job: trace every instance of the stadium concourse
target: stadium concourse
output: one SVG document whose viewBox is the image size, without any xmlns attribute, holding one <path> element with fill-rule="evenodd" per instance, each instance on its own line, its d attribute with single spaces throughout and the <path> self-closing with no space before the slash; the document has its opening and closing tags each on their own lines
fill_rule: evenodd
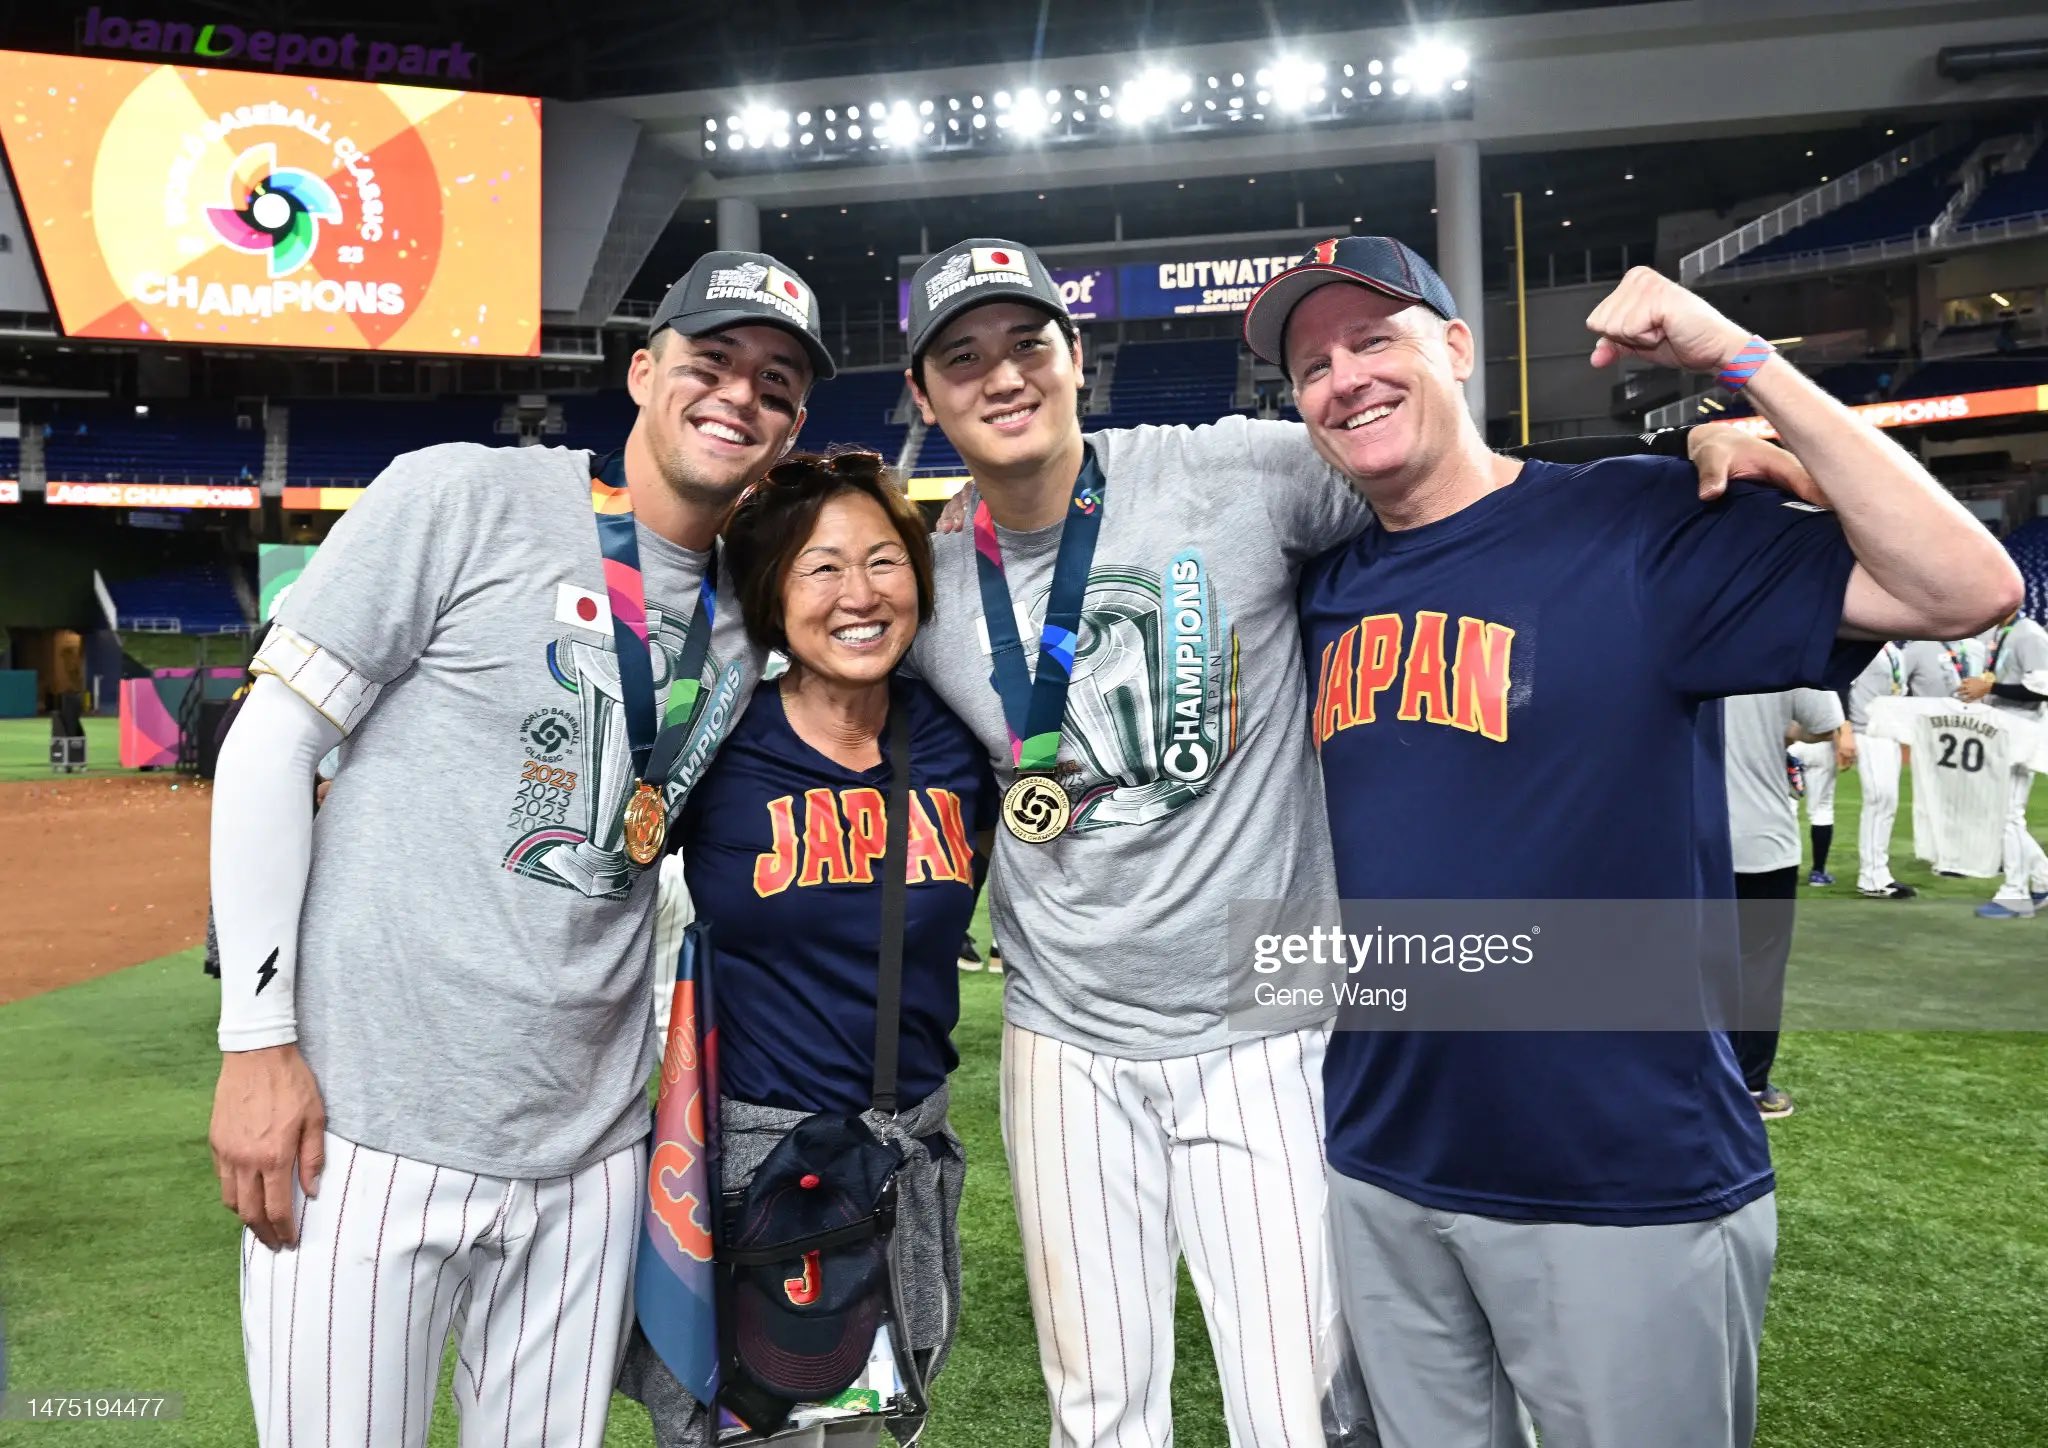
<svg viewBox="0 0 2048 1448">
<path fill-rule="evenodd" d="M 1593 370 L 1584 319 L 1634 266 L 1654 266 L 1745 326 L 1914 457 L 2002 543 L 2026 582 L 2025 616 L 2048 624 L 2048 70 L 2036 17 L 1999 0 L 1803 0 L 1709 9 L 1693 0 L 1304 0 L 1286 7 L 1067 0 L 971 17 L 928 0 L 886 6 L 543 3 L 169 5 L 132 13 L 66 2 L 14 9 L 0 56 L 0 1012 L 2 1442 L 31 1394 L 133 1393 L 165 1399 L 178 1422 L 44 1424 L 34 1442 L 255 1442 L 235 1279 L 238 1234 L 208 1160 L 220 995 L 204 973 L 214 751 L 255 645 L 321 544 L 398 455 L 443 443 L 613 451 L 636 422 L 627 374 L 668 289 L 712 249 L 768 253 L 811 296 L 838 375 L 811 389 L 798 447 L 876 450 L 934 522 L 969 468 L 905 379 L 914 272 L 968 236 L 1034 247 L 1078 326 L 1084 430 L 1298 419 L 1291 382 L 1242 343 L 1244 308 L 1267 280 L 1330 237 L 1397 236 L 1442 273 L 1476 339 L 1465 403 L 1494 447 L 1714 424 L 1771 435 L 1740 387 L 1646 362 Z M 1913 802 L 1948 781 L 1908 766 L 1889 844 L 1900 893 L 1866 899 L 1852 855 L 1868 788 L 1856 767 L 1836 778 L 1832 883 L 1801 884 L 1779 1071 L 1799 1111 L 1770 1125 L 1781 1233 L 1761 1361 L 1759 1442 L 1778 1448 L 2011 1448 L 2048 1443 L 2048 1189 L 2039 1151 L 2048 1134 L 2048 924 L 1975 917 L 2000 879 L 1941 872 Z M 921 1442 L 939 1448 L 1043 1444 L 1052 1428 L 998 1111 L 1003 979 L 963 972 L 950 1119 L 966 1145 L 961 1332 Z M 1216 1352 L 1184 1268 L 1175 1302 L 1174 1441 L 1206 1448 L 1228 1442 Z M 649 1443 L 646 1411 L 615 1397 L 607 1444 Z M 1996 672 L 1997 632 L 1951 643 L 1958 670 Z M 426 1441 L 456 1443 L 450 1352 Z M 2048 789 L 2032 790 L 2026 827 L 2048 839 Z M 991 950 L 985 899 L 972 935 Z"/>
</svg>

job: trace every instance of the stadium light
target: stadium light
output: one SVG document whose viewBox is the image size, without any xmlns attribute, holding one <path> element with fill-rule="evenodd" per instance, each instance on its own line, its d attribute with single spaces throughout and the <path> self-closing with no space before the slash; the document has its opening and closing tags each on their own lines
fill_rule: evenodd
<svg viewBox="0 0 2048 1448">
<path fill-rule="evenodd" d="M 777 113 L 762 105 L 745 106 L 737 120 L 736 128 L 744 134 L 747 144 L 754 149 L 763 149 L 779 125 Z"/>
<path fill-rule="evenodd" d="M 1427 95 L 1438 95 L 1453 82 L 1466 74 L 1469 66 L 1469 56 L 1464 50 L 1432 37 L 1419 42 L 1394 60 L 1395 73 L 1408 78 L 1419 93 Z"/>
<path fill-rule="evenodd" d="M 916 142 L 919 132 L 916 116 L 908 102 L 899 100 L 890 106 L 885 123 L 878 130 L 878 134 L 883 141 L 897 146 L 908 146 Z"/>
<path fill-rule="evenodd" d="M 1009 128 L 1014 134 L 1027 137 L 1034 137 L 1044 132 L 1050 121 L 1046 107 L 1037 94 L 1025 91 L 1019 95 L 1011 109 L 1006 114 Z"/>
<path fill-rule="evenodd" d="M 1107 84 L 1097 75 L 1035 77 L 1030 88 L 973 94 L 966 90 L 914 99 L 886 97 L 827 108 L 808 98 L 801 109 L 781 110 L 765 98 L 745 101 L 730 116 L 702 118 L 699 140 L 705 154 L 732 160 L 733 169 L 879 161 L 876 152 L 899 148 L 954 156 L 1036 140 L 1063 146 L 1113 143 L 1119 135 L 1148 129 L 1162 135 L 1197 136 L 1297 124 L 1400 122 L 1469 112 L 1469 96 L 1451 97 L 1470 88 L 1465 52 L 1441 40 L 1420 40 L 1392 60 L 1321 58 L 1298 52 L 1269 55 L 1249 73 L 1212 74 L 1188 71 L 1166 60 L 1147 62 Z M 1361 78 L 1390 71 L 1388 82 Z"/>
<path fill-rule="evenodd" d="M 1123 84 L 1120 96 L 1120 113 L 1127 124 L 1140 125 L 1165 113 L 1176 100 L 1190 93 L 1194 84 L 1188 74 L 1163 67 L 1150 67 Z"/>
<path fill-rule="evenodd" d="M 1274 102 L 1283 113 L 1297 113 L 1309 106 L 1311 94 L 1325 78 L 1325 67 L 1320 63 L 1293 57 L 1283 57 L 1260 76 L 1261 84 L 1269 84 Z M 1266 94 L 1262 91 L 1259 104 L 1267 104 Z"/>
</svg>

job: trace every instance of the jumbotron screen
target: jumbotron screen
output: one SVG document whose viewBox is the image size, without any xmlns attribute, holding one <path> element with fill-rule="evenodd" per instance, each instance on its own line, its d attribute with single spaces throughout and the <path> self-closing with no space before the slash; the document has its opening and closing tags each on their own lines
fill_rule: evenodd
<svg viewBox="0 0 2048 1448">
<path fill-rule="evenodd" d="M 539 102 L 532 98 L 0 50 L 0 136 L 62 328 L 70 336 L 128 341 L 534 356 L 539 345 L 541 173 Z"/>
</svg>

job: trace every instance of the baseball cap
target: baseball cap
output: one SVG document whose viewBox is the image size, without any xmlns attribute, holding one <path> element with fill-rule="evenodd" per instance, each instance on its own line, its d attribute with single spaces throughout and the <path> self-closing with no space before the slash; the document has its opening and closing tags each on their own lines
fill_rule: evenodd
<svg viewBox="0 0 2048 1448">
<path fill-rule="evenodd" d="M 837 369 L 823 342 L 819 308 L 811 288 L 795 272 L 767 254 L 741 251 L 712 251 L 700 257 L 684 277 L 671 287 L 656 310 L 647 332 L 650 338 L 667 326 L 686 336 L 698 336 L 735 325 L 771 325 L 789 332 L 799 338 L 811 360 L 816 380 L 831 379 Z"/>
<path fill-rule="evenodd" d="M 1244 338 L 1253 354 L 1286 370 L 1283 334 L 1292 311 L 1311 292 L 1330 283 L 1347 282 L 1366 286 L 1398 300 L 1425 306 L 1447 320 L 1458 317 L 1456 303 L 1444 281 L 1417 253 L 1400 241 L 1384 236 L 1348 236 L 1322 241 L 1256 292 L 1244 316 Z"/>
<path fill-rule="evenodd" d="M 902 1155 L 855 1120 L 820 1115 L 805 1119 L 774 1147 L 751 1179 L 736 1230 L 720 1250 L 736 1260 L 733 1301 L 736 1354 L 749 1379 L 769 1393 L 793 1401 L 816 1401 L 838 1393 L 858 1379 L 867 1362 L 890 1290 L 886 1242 L 880 1231 L 858 1229 L 877 1220 Z M 849 1240 L 828 1242 L 822 1249 L 803 1250 L 803 1243 L 850 1227 Z"/>
<path fill-rule="evenodd" d="M 908 329 L 910 356 L 914 361 L 935 338 L 937 332 L 961 312 L 994 300 L 1026 301 L 1056 316 L 1068 316 L 1068 308 L 1057 285 L 1033 250 L 998 238 L 969 238 L 935 254 L 918 268 L 911 281 Z"/>
</svg>

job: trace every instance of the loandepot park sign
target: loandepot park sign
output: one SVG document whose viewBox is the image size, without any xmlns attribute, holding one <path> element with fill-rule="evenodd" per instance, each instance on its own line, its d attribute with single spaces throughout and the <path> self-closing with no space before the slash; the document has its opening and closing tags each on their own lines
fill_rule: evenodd
<svg viewBox="0 0 2048 1448">
<path fill-rule="evenodd" d="M 339 35 L 256 29 L 218 22 L 199 24 L 105 13 L 97 4 L 87 11 L 80 40 L 81 49 L 159 56 L 178 63 L 204 66 L 212 61 L 240 69 L 264 67 L 279 72 L 300 68 L 348 73 L 369 81 L 389 77 L 471 82 L 478 80 L 477 56 L 458 43 L 440 47 L 367 40 L 352 32 Z"/>
</svg>

